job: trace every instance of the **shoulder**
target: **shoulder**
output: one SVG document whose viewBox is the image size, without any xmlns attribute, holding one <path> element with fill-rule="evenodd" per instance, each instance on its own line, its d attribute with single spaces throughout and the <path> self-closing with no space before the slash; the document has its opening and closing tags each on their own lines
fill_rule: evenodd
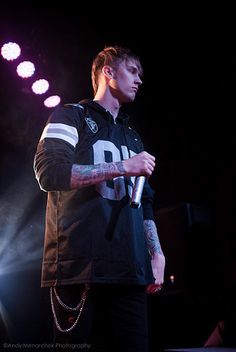
<svg viewBox="0 0 236 352">
<path fill-rule="evenodd" d="M 51 114 L 49 117 L 48 122 L 64 123 L 75 124 L 76 124 L 83 119 L 84 113 L 84 108 L 81 104 L 73 103 L 69 103 L 67 104 L 61 105 L 56 108 Z"/>
<path fill-rule="evenodd" d="M 79 109 L 80 111 L 84 111 L 84 109 L 85 109 L 83 105 L 79 103 L 66 103 L 68 104 L 64 104 L 63 107 L 67 109 L 73 109 L 75 110 Z"/>
<path fill-rule="evenodd" d="M 61 106 L 62 113 L 64 110 L 65 114 L 67 111 L 67 113 L 76 114 L 80 116 L 83 116 L 85 112 L 85 110 L 86 110 L 84 106 L 79 103 L 68 103 Z"/>
</svg>

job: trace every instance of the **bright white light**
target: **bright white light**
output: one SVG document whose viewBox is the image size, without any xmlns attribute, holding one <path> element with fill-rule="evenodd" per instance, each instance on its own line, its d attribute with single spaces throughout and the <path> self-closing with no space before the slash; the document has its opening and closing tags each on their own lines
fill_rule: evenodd
<svg viewBox="0 0 236 352">
<path fill-rule="evenodd" d="M 4 59 L 9 60 L 7 61 L 15 60 L 20 55 L 21 51 L 19 45 L 13 42 L 8 42 L 3 45 L 1 49 L 1 53 Z"/>
<path fill-rule="evenodd" d="M 43 79 L 38 79 L 40 80 L 35 81 L 32 86 L 32 89 L 35 94 L 44 94 L 49 88 L 49 84 L 47 80 Z"/>
<path fill-rule="evenodd" d="M 46 99 L 45 98 L 44 105 L 49 108 L 54 107 L 58 105 L 60 103 L 61 99 L 58 95 L 53 95 L 55 96 L 51 96 Z"/>
<path fill-rule="evenodd" d="M 35 71 L 35 67 L 33 63 L 29 61 L 23 61 L 25 62 L 21 62 L 17 67 L 17 72 L 20 77 L 25 78 L 31 77 L 34 73 Z"/>
<path fill-rule="evenodd" d="M 42 236 L 32 236 L 32 234 L 39 233 L 43 233 L 43 227 L 41 219 L 41 207 L 35 207 L 32 213 L 32 205 L 35 201 L 35 186 L 27 170 L 24 170 L 23 174 L 7 188 L 1 192 L 0 203 L 0 226 L 1 230 L 0 253 L 0 289 L 2 280 L 1 275 L 27 270 L 34 267 L 38 264 L 42 254 Z M 26 220 L 28 215 L 29 215 L 28 220 Z M 27 183 L 27 189 L 25 186 Z"/>
</svg>

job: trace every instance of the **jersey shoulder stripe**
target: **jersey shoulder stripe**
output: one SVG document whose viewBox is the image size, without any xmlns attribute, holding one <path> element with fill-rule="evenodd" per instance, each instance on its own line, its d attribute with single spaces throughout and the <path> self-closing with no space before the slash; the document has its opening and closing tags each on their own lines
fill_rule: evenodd
<svg viewBox="0 0 236 352">
<path fill-rule="evenodd" d="M 46 138 L 55 138 L 63 140 L 67 142 L 73 146 L 74 147 L 76 146 L 79 140 L 78 132 L 76 128 L 72 126 L 66 125 L 68 124 L 58 123 L 48 123 L 45 127 L 41 136 L 40 141 L 41 141 Z"/>
</svg>

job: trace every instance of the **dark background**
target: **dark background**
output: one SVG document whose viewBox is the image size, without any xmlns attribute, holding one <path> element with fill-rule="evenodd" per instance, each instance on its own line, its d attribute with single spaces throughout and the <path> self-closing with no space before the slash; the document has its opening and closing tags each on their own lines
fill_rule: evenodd
<svg viewBox="0 0 236 352">
<path fill-rule="evenodd" d="M 40 269 L 42 254 L 46 195 L 39 190 L 32 168 L 33 157 L 38 140 L 51 110 L 43 106 L 44 96 L 36 96 L 29 90 L 35 78 L 47 78 L 51 84 L 49 94 L 60 94 L 63 103 L 76 102 L 83 98 L 92 97 L 90 70 L 93 58 L 104 46 L 116 44 L 129 47 L 140 56 L 144 70 L 143 85 L 134 103 L 123 107 L 130 114 L 133 124 L 142 136 L 147 151 L 157 156 L 157 167 L 149 181 L 156 192 L 154 206 L 159 234 L 167 261 L 165 285 L 161 294 L 150 299 L 151 344 L 159 328 L 159 344 L 165 347 L 192 347 L 201 345 L 214 324 L 222 316 L 228 291 L 235 280 L 235 182 L 236 176 L 234 119 L 235 115 L 236 71 L 235 27 L 228 8 L 225 15 L 222 9 L 179 8 L 155 9 L 147 5 L 141 8 L 129 9 L 118 3 L 113 6 L 104 4 L 86 9 L 75 10 L 74 5 L 48 10 L 45 6 L 31 5 L 15 8 L 14 4 L 2 6 L 0 14 L 0 44 L 10 41 L 17 41 L 22 48 L 22 56 L 13 63 L 0 58 L 0 144 L 0 297 L 2 321 L 2 341 L 27 343 L 51 341 L 48 294 L 40 289 Z M 22 59 L 33 60 L 36 65 L 35 75 L 26 81 L 16 76 L 15 68 Z M 175 274 L 175 282 L 171 284 L 170 274 Z"/>
</svg>

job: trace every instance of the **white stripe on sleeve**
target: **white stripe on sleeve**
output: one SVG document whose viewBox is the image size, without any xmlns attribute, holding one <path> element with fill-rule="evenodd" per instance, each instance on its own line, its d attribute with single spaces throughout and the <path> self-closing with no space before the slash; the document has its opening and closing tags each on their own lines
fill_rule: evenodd
<svg viewBox="0 0 236 352">
<path fill-rule="evenodd" d="M 42 140 L 46 138 L 57 138 L 65 141 L 69 143 L 74 147 L 75 147 L 78 142 L 79 138 L 78 133 L 76 128 L 65 124 L 59 123 L 50 123 L 45 126 L 45 127 L 41 136 L 40 140 Z"/>
</svg>

